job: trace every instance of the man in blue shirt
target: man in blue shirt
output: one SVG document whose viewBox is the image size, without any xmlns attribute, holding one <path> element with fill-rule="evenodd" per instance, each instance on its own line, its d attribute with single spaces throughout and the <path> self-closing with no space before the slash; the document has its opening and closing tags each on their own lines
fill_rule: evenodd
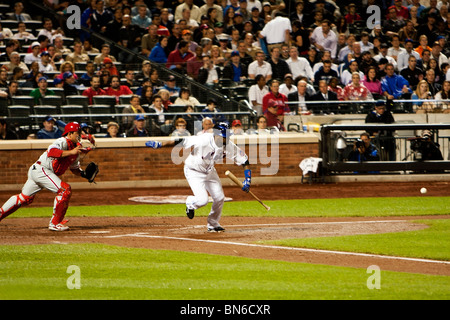
<svg viewBox="0 0 450 320">
<path fill-rule="evenodd" d="M 239 52 L 235 50 L 236 51 L 232 51 L 230 61 L 231 59 L 231 63 L 224 67 L 222 77 L 230 79 L 237 83 L 241 82 L 242 79 L 248 77 L 248 66 L 242 63 L 241 64 Z"/>
<path fill-rule="evenodd" d="M 59 127 L 65 128 L 65 123 L 61 121 L 57 120 L 55 120 L 52 116 L 48 115 L 44 120 L 43 123 L 44 128 L 43 128 L 37 132 L 37 138 L 40 139 L 56 139 L 61 137 L 63 133 L 63 132 Z"/>
<path fill-rule="evenodd" d="M 381 84 L 383 94 L 386 98 L 390 100 L 400 98 L 409 98 L 412 93 L 409 83 L 403 76 L 395 74 L 394 67 L 393 63 L 388 63 L 385 68 L 386 76 L 382 79 Z"/>
</svg>

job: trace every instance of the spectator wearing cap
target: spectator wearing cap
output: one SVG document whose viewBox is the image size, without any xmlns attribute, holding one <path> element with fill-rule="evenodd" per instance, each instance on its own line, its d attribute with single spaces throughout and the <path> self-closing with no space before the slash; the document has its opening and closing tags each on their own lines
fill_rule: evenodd
<svg viewBox="0 0 450 320">
<path fill-rule="evenodd" d="M 234 119 L 231 125 L 231 133 L 234 135 L 243 135 L 244 133 L 242 126 L 242 122 L 240 120 L 236 119 L 235 121 Z"/>
<path fill-rule="evenodd" d="M 235 50 L 231 52 L 230 63 L 225 66 L 223 70 L 222 77 L 225 78 L 230 79 L 237 83 L 238 83 L 247 78 L 248 76 L 248 66 L 242 63 L 241 64 L 239 52 Z"/>
<path fill-rule="evenodd" d="M 283 125 L 283 121 L 284 115 L 283 113 L 279 111 L 279 108 L 275 101 L 271 100 L 268 104 L 267 109 L 267 113 L 266 111 L 265 116 L 267 120 L 267 126 L 276 128 L 279 131 L 286 131 L 286 130 Z"/>
<path fill-rule="evenodd" d="M 114 64 L 112 60 L 108 57 L 104 58 L 101 68 L 101 71 L 108 71 L 111 77 L 112 76 L 118 76 L 119 74 L 119 72 L 117 68 Z"/>
<path fill-rule="evenodd" d="M 232 30 L 236 29 L 240 32 L 238 33 L 242 33 L 244 28 L 244 18 L 241 12 L 237 12 L 234 14 L 233 21 L 233 26 L 227 29 L 227 33 L 231 34 Z M 246 5 L 246 2 L 242 2 L 245 3 Z"/>
<path fill-rule="evenodd" d="M 263 29 L 265 25 L 264 19 L 262 19 L 260 15 L 261 11 L 262 10 L 255 6 L 250 9 L 251 16 L 249 21 L 252 23 L 252 29 L 255 34 Z"/>
<path fill-rule="evenodd" d="M 149 60 L 156 63 L 165 64 L 167 61 L 167 54 L 166 50 L 168 43 L 168 37 L 164 36 L 160 36 L 158 42 L 152 49 L 148 57 Z"/>
<path fill-rule="evenodd" d="M 397 63 L 395 59 L 387 54 L 389 46 L 385 43 L 382 43 L 380 46 L 379 54 L 375 56 L 374 55 L 374 60 L 378 62 L 379 62 L 381 58 L 384 58 L 388 60 L 388 63 L 390 63 L 394 65 L 395 70 L 397 70 Z"/>
<path fill-rule="evenodd" d="M 176 80 L 174 76 L 172 75 L 170 75 L 164 85 L 163 88 L 169 91 L 170 97 L 178 97 L 181 89 L 176 84 Z"/>
<path fill-rule="evenodd" d="M 287 97 L 289 94 L 297 91 L 297 87 L 294 84 L 294 80 L 292 74 L 289 73 L 284 76 L 284 82 L 280 84 L 279 91 L 280 93 L 285 95 Z"/>
<path fill-rule="evenodd" d="M 42 101 L 40 100 L 46 96 L 54 96 L 55 94 L 54 90 L 48 89 L 48 85 L 47 78 L 45 77 L 40 77 L 37 84 L 38 88 L 33 89 L 30 93 L 30 97 L 31 95 L 34 99 L 36 105 L 40 105 Z"/>
<path fill-rule="evenodd" d="M 50 72 L 58 70 L 57 69 L 55 65 L 50 56 L 50 53 L 47 51 L 45 51 L 40 54 L 39 69 L 40 72 L 45 72 L 43 73 Z"/>
<path fill-rule="evenodd" d="M 31 53 L 26 54 L 24 58 L 24 63 L 28 65 L 35 61 L 38 62 L 41 60 L 39 55 L 40 53 L 40 43 L 36 41 L 31 44 Z"/>
<path fill-rule="evenodd" d="M 76 80 L 74 77 L 73 73 L 69 71 L 66 71 L 63 75 L 63 79 L 64 83 L 63 87 L 65 96 L 74 95 L 78 95 L 78 91 L 76 87 Z"/>
<path fill-rule="evenodd" d="M 59 127 L 63 127 L 66 125 L 61 121 L 57 120 L 51 116 L 50 115 L 46 117 L 45 116 L 43 123 L 43 128 L 38 131 L 36 135 L 37 139 L 56 139 L 62 137 L 63 132 Z"/>
<path fill-rule="evenodd" d="M 65 60 L 73 63 L 74 64 L 81 62 L 85 62 L 90 61 L 90 58 L 88 54 L 82 53 L 83 45 L 81 41 L 80 41 L 75 40 L 74 43 L 73 48 L 73 52 L 69 54 L 66 56 Z"/>
<path fill-rule="evenodd" d="M 287 100 L 288 101 L 287 97 L 283 94 L 279 92 L 280 82 L 281 81 L 276 80 L 272 80 L 270 84 L 269 91 L 263 98 L 262 103 L 262 113 L 265 114 L 268 112 L 268 108 L 269 104 L 274 103 L 277 107 L 280 113 L 278 114 L 283 114 L 290 111 L 289 107 L 286 104 Z"/>
<path fill-rule="evenodd" d="M 147 130 L 145 117 L 142 115 L 137 115 L 134 120 L 134 125 L 126 134 L 127 137 L 146 137 L 150 136 L 150 132 Z"/>
<path fill-rule="evenodd" d="M 449 63 L 449 61 L 448 57 L 444 55 L 441 51 L 442 51 L 442 47 L 439 41 L 435 41 L 432 46 L 431 55 L 430 59 L 435 59 L 438 63 L 439 68 L 441 68 L 442 64 L 445 63 Z"/>
<path fill-rule="evenodd" d="M 192 38 L 193 32 L 187 29 L 182 31 L 182 39 L 188 42 L 189 44 L 189 49 L 191 52 L 195 52 L 195 49 L 199 46 L 197 42 L 192 40 Z M 176 49 L 178 49 L 179 43 L 178 43 L 175 48 Z"/>
<path fill-rule="evenodd" d="M 108 122 L 107 127 L 107 132 L 104 138 L 123 138 L 123 134 L 121 134 L 119 133 L 120 127 L 118 123 L 116 122 L 110 121 L 112 122 Z"/>
<path fill-rule="evenodd" d="M 399 17 L 396 9 L 391 7 L 387 10 L 387 14 L 386 19 L 383 24 L 383 31 L 387 36 L 391 36 L 398 33 L 405 25 L 405 21 L 404 19 Z"/>
</svg>

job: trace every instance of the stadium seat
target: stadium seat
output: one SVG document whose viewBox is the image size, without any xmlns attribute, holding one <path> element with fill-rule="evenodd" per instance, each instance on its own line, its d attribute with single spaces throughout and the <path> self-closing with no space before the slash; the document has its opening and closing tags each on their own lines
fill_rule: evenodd
<svg viewBox="0 0 450 320">
<path fill-rule="evenodd" d="M 103 95 L 98 95 L 93 97 L 93 104 L 96 105 L 108 105 L 113 108 L 116 103 L 116 98 L 115 96 Z"/>
<path fill-rule="evenodd" d="M 12 97 L 12 105 L 19 105 L 32 107 L 35 105 L 35 101 L 34 97 L 23 95 L 18 95 L 20 96 L 16 96 Z"/>
<path fill-rule="evenodd" d="M 94 104 L 88 106 L 89 118 L 90 122 L 93 123 L 97 121 L 99 121 L 103 123 L 106 123 L 110 121 L 114 121 L 113 116 L 104 116 L 104 114 L 111 114 L 111 106 L 109 105 Z"/>
<path fill-rule="evenodd" d="M 45 116 L 50 115 L 55 116 L 59 114 L 58 109 L 56 106 L 50 105 L 35 105 L 33 108 L 33 113 L 37 116 Z M 35 123 L 38 125 L 40 125 L 42 123 L 43 119 L 43 117 L 36 117 L 35 119 Z"/>
<path fill-rule="evenodd" d="M 83 106 L 81 105 L 62 105 L 60 109 L 63 116 L 62 115 L 62 120 L 66 122 L 74 121 L 81 122 L 85 120 L 85 118 L 79 117 L 72 117 L 67 115 L 81 115 L 85 114 L 85 110 Z"/>
<path fill-rule="evenodd" d="M 22 125 L 29 124 L 31 123 L 30 116 L 31 111 L 31 107 L 26 105 L 12 105 L 8 106 L 8 114 L 9 118 L 14 118 L 12 119 L 15 124 Z"/>
<path fill-rule="evenodd" d="M 8 100 L 5 98 L 0 98 L 0 117 L 7 117 L 8 115 Z"/>
<path fill-rule="evenodd" d="M 83 106 L 84 110 L 84 114 L 88 112 L 89 99 L 87 96 L 79 95 L 68 95 L 70 96 L 66 96 L 66 104 L 69 105 L 79 105 Z"/>
<path fill-rule="evenodd" d="M 63 103 L 63 98 L 57 95 L 52 95 L 54 96 L 46 96 L 42 98 L 41 99 L 42 104 L 45 105 L 52 105 L 58 107 L 56 108 L 60 108 Z"/>
<path fill-rule="evenodd" d="M 123 95 L 119 96 L 119 104 L 130 104 L 131 96 L 133 95 Z"/>
</svg>

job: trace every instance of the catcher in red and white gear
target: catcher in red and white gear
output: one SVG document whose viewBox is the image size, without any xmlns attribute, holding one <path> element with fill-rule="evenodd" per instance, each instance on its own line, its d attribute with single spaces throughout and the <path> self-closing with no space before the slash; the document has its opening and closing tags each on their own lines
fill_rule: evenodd
<svg viewBox="0 0 450 320">
<path fill-rule="evenodd" d="M 49 223 L 49 229 L 53 231 L 65 231 L 69 229 L 65 224 L 68 221 L 64 219 L 72 193 L 70 185 L 62 181 L 59 177 L 64 174 L 68 168 L 76 175 L 86 178 L 85 173 L 80 167 L 80 155 L 87 152 L 79 142 L 81 135 L 81 130 L 80 125 L 76 122 L 67 123 L 62 137 L 54 141 L 35 163 L 30 166 L 28 173 L 28 179 L 24 185 L 20 194 L 15 195 L 5 202 L 0 209 L 0 221 L 21 207 L 33 203 L 34 195 L 44 188 L 56 193 L 53 210 L 53 215 Z"/>
</svg>

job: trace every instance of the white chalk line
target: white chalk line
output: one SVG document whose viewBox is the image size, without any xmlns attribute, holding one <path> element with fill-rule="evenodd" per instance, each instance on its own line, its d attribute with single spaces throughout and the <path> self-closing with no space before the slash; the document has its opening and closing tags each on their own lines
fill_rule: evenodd
<svg viewBox="0 0 450 320">
<path fill-rule="evenodd" d="M 377 258 L 383 259 L 430 263 L 450 265 L 450 261 L 443 261 L 427 259 L 402 257 L 396 256 L 380 255 L 364 253 L 329 250 L 305 248 L 297 248 L 280 246 L 233 242 L 213 240 L 199 239 L 153 235 L 146 233 L 133 233 L 129 234 L 105 236 L 105 238 L 114 238 L 131 237 L 159 239 L 184 241 L 203 242 L 223 245 L 223 244 L 239 246 L 272 249 L 292 251 L 305 252 L 320 253 L 341 255 L 354 256 Z M 409 220 L 386 220 L 384 221 L 381 220 L 377 221 L 364 221 L 342 222 L 319 222 L 297 223 L 275 224 L 244 225 L 242 227 L 257 226 L 280 225 L 291 225 L 314 224 L 334 224 L 357 223 L 367 223 L 390 222 L 388 223 L 397 222 L 404 222 Z M 232 225 L 232 227 L 240 227 L 237 225 Z M 193 226 L 195 229 L 201 226 Z"/>
</svg>

